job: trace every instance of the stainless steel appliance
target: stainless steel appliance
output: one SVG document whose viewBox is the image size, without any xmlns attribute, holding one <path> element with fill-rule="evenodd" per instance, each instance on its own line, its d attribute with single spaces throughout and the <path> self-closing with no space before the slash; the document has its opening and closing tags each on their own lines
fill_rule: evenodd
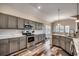
<svg viewBox="0 0 79 59">
<path fill-rule="evenodd" d="M 23 35 L 26 35 L 27 39 L 27 48 L 34 46 L 35 46 L 35 42 L 34 35 L 33 33 L 35 32 L 31 29 L 34 28 L 30 25 L 24 25 L 24 30 L 22 32 Z"/>
</svg>

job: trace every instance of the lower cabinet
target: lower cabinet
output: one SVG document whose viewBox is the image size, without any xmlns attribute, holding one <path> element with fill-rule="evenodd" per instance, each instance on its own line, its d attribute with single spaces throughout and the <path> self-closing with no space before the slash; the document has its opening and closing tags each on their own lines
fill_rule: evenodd
<svg viewBox="0 0 79 59">
<path fill-rule="evenodd" d="M 38 38 L 39 43 L 42 39 L 41 38 L 41 34 L 40 35 L 39 33 Z"/>
<path fill-rule="evenodd" d="M 62 36 L 60 41 L 61 45 L 62 48 L 66 50 L 66 38 Z"/>
<path fill-rule="evenodd" d="M 45 40 L 46 37 L 45 34 L 42 34 L 42 40 Z"/>
<path fill-rule="evenodd" d="M 20 47 L 19 46 L 20 42 L 19 44 L 19 38 L 12 38 L 14 39 L 10 39 L 10 53 L 12 53 L 18 51 Z"/>
<path fill-rule="evenodd" d="M 26 43 L 26 36 L 22 36 L 24 37 L 11 38 L 7 39 L 1 39 L 0 42 L 0 56 L 2 56 L 10 54 L 20 50 L 26 47 L 27 46 Z"/>
<path fill-rule="evenodd" d="M 70 53 L 71 53 L 71 49 L 70 51 L 71 47 L 71 39 L 70 38 L 66 38 L 66 51 Z"/>
<path fill-rule="evenodd" d="M 36 43 L 40 42 L 44 40 L 45 40 L 45 35 L 43 34 L 39 34 L 34 36 L 35 40 Z"/>
<path fill-rule="evenodd" d="M 35 40 L 35 44 L 36 43 L 40 42 L 37 40 L 39 39 L 38 35 L 34 35 Z"/>
<path fill-rule="evenodd" d="M 9 54 L 9 43 L 8 39 L 3 39 L 1 40 L 0 41 L 0 56 L 6 55 Z"/>
<path fill-rule="evenodd" d="M 20 40 L 20 49 L 26 48 L 26 37 L 21 37 Z"/>
</svg>

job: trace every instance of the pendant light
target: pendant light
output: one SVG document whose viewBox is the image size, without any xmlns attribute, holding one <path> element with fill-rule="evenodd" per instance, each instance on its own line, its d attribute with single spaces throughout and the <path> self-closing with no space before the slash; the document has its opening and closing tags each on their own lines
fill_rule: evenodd
<svg viewBox="0 0 79 59">
<path fill-rule="evenodd" d="M 57 22 L 60 20 L 60 9 L 58 7 L 58 21 Z M 59 25 L 61 24 L 57 23 L 58 27 Z"/>
<path fill-rule="evenodd" d="M 60 19 L 60 9 L 58 7 L 58 19 L 57 24 L 58 28 L 58 32 L 60 32 L 60 24 L 58 23 Z"/>
<path fill-rule="evenodd" d="M 79 19 L 78 14 L 78 2 L 77 5 L 77 17 L 76 15 L 77 19 L 76 22 L 79 22 L 79 21 L 78 17 Z"/>
</svg>

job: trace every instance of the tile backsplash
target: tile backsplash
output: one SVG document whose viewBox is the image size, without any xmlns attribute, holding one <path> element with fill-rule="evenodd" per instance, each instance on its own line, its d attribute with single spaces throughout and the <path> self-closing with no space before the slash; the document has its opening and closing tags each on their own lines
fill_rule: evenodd
<svg viewBox="0 0 79 59">
<path fill-rule="evenodd" d="M 16 35 L 17 34 L 22 35 L 22 30 L 12 29 L 0 29 L 0 35 Z M 35 33 L 33 34 L 41 34 L 46 33 L 42 30 L 35 30 Z"/>
<path fill-rule="evenodd" d="M 22 35 L 22 30 L 10 29 L 0 29 L 0 35 L 13 35 L 18 34 Z"/>
</svg>

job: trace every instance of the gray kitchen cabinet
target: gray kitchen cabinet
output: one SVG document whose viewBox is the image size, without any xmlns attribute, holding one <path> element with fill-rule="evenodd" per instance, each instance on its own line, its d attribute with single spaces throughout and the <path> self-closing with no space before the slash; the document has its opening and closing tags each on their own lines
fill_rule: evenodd
<svg viewBox="0 0 79 59">
<path fill-rule="evenodd" d="M 0 28 L 3 29 L 7 28 L 8 21 L 7 20 L 7 15 L 0 13 Z"/>
<path fill-rule="evenodd" d="M 24 27 L 24 19 L 20 18 L 18 18 L 18 29 L 23 29 Z"/>
<path fill-rule="evenodd" d="M 41 30 L 43 30 L 44 27 L 45 29 L 44 24 L 40 23 L 42 24 L 39 26 L 41 26 Z"/>
<path fill-rule="evenodd" d="M 10 53 L 12 53 L 18 51 L 20 47 L 19 46 L 20 42 L 19 44 L 19 38 L 14 38 L 10 39 Z"/>
<path fill-rule="evenodd" d="M 38 30 L 42 30 L 42 23 L 38 23 Z"/>
<path fill-rule="evenodd" d="M 38 43 L 39 41 L 39 36 L 38 35 L 34 35 L 35 41 L 35 43 Z"/>
<path fill-rule="evenodd" d="M 41 39 L 43 42 L 44 39 L 43 34 L 41 34 Z"/>
<path fill-rule="evenodd" d="M 35 29 L 35 22 L 33 20 L 32 24 L 34 31 Z"/>
<path fill-rule="evenodd" d="M 20 40 L 20 49 L 26 48 L 27 47 L 26 44 L 26 37 L 21 37 Z"/>
<path fill-rule="evenodd" d="M 8 55 L 9 53 L 9 40 L 7 39 L 3 39 L 1 40 L 0 41 L 0 56 Z"/>
<path fill-rule="evenodd" d="M 38 30 L 41 30 L 41 23 L 38 23 Z"/>
<path fill-rule="evenodd" d="M 29 24 L 29 20 L 25 19 L 24 20 L 24 24 L 27 25 Z"/>
<path fill-rule="evenodd" d="M 29 21 L 29 25 L 33 26 L 32 25 L 33 23 L 30 19 Z"/>
<path fill-rule="evenodd" d="M 37 24 L 37 30 L 41 29 L 40 28 L 40 24 L 38 22 Z"/>
<path fill-rule="evenodd" d="M 59 46 L 60 45 L 59 42 L 60 38 L 59 40 L 59 36 L 57 36 L 55 40 L 56 45 Z"/>
<path fill-rule="evenodd" d="M 17 20 L 18 18 L 14 16 L 8 16 L 8 28 L 15 29 L 17 28 Z"/>
<path fill-rule="evenodd" d="M 35 31 L 35 22 L 33 21 L 29 21 L 29 25 L 31 25 Z"/>
<path fill-rule="evenodd" d="M 35 22 L 35 30 L 38 30 L 38 24 L 39 23 Z"/>
<path fill-rule="evenodd" d="M 37 35 L 39 36 L 39 42 L 43 41 L 42 40 L 41 34 Z"/>
<path fill-rule="evenodd" d="M 42 37 L 43 37 L 43 40 L 45 40 L 46 36 L 44 33 Z"/>
<path fill-rule="evenodd" d="M 42 23 L 38 23 L 38 30 L 43 30 L 42 27 L 43 29 L 43 24 Z"/>
<path fill-rule="evenodd" d="M 70 53 L 71 53 L 71 49 L 70 51 L 71 47 L 71 40 L 73 39 L 67 38 L 66 39 L 66 51 Z"/>
</svg>

